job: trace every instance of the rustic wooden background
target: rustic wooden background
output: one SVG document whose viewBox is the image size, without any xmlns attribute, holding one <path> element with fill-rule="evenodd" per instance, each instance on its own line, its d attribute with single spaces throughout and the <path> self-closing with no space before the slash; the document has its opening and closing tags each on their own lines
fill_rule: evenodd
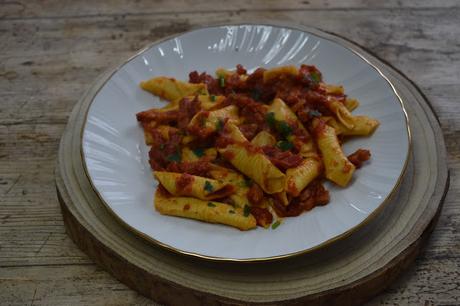
<svg viewBox="0 0 460 306">
<path fill-rule="evenodd" d="M 382 294 L 371 301 L 368 305 L 456 305 L 460 304 L 460 3 L 455 0 L 368 1 L 364 0 L 326 1 L 257 1 L 253 0 L 219 1 L 192 0 L 160 1 L 139 0 L 135 1 L 21 1 L 0 1 L 0 305 L 151 305 L 150 301 L 120 283 L 89 260 L 66 235 L 55 192 L 54 169 L 59 140 L 73 106 L 95 78 L 108 67 L 121 61 L 151 41 L 204 23 L 261 20 L 286 21 L 313 26 L 342 35 L 363 45 L 399 69 L 417 83 L 430 100 L 441 122 L 448 149 L 451 184 L 439 222 L 425 250 L 408 271 Z"/>
</svg>

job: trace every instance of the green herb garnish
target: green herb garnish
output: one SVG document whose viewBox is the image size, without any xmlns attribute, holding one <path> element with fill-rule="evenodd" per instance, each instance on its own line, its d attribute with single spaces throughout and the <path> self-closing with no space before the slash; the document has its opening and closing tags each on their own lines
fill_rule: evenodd
<svg viewBox="0 0 460 306">
<path fill-rule="evenodd" d="M 222 130 L 224 126 L 224 124 L 223 120 L 219 118 L 217 122 L 216 123 L 216 131 L 218 131 L 218 132 Z"/>
<path fill-rule="evenodd" d="M 319 111 L 315 110 L 310 110 L 309 113 L 310 116 L 313 117 L 320 117 L 322 115 Z"/>
<path fill-rule="evenodd" d="M 276 125 L 276 129 L 283 137 L 287 137 L 288 136 L 292 133 L 292 129 L 290 125 L 287 122 L 283 121 L 278 121 Z"/>
<path fill-rule="evenodd" d="M 219 76 L 219 83 L 220 87 L 225 87 L 225 80 L 224 76 Z"/>
<path fill-rule="evenodd" d="M 244 181 L 246 187 L 251 187 L 253 183 L 253 181 L 251 179 L 247 178 L 245 178 Z"/>
<path fill-rule="evenodd" d="M 203 148 L 197 148 L 192 151 L 197 157 L 201 157 L 204 156 L 205 153 Z"/>
<path fill-rule="evenodd" d="M 229 214 L 235 214 L 235 211 L 233 210 L 229 210 Z"/>
<path fill-rule="evenodd" d="M 214 203 L 210 202 L 208 202 L 207 205 L 209 207 L 216 207 L 216 205 Z"/>
<path fill-rule="evenodd" d="M 274 128 L 276 123 L 275 114 L 274 112 L 270 112 L 268 113 L 267 113 L 265 118 L 268 125 L 272 128 Z"/>
<path fill-rule="evenodd" d="M 319 83 L 321 81 L 321 77 L 319 73 L 315 72 L 311 72 L 310 75 L 310 79 L 315 83 Z"/>
<path fill-rule="evenodd" d="M 258 101 L 260 99 L 261 93 L 257 88 L 255 88 L 251 91 L 251 95 L 252 99 Z"/>
<path fill-rule="evenodd" d="M 241 187 L 251 187 L 253 183 L 253 181 L 252 180 L 248 178 L 245 178 L 237 184 Z"/>
<path fill-rule="evenodd" d="M 159 149 L 162 150 L 164 150 L 165 146 L 165 144 L 163 143 L 159 145 Z"/>
<path fill-rule="evenodd" d="M 273 230 L 275 229 L 281 224 L 280 221 L 277 221 L 273 223 L 271 227 Z"/>
<path fill-rule="evenodd" d="M 181 156 L 179 152 L 176 152 L 172 154 L 168 156 L 167 155 L 167 160 L 169 161 L 176 162 L 180 162 L 181 160 Z"/>
<path fill-rule="evenodd" d="M 251 210 L 249 205 L 246 204 L 244 207 L 243 213 L 245 217 L 248 217 L 250 213 L 250 209 Z"/>
<path fill-rule="evenodd" d="M 293 146 L 294 146 L 292 142 L 284 140 L 277 142 L 276 146 L 283 151 L 287 151 L 293 148 Z"/>
<path fill-rule="evenodd" d="M 212 192 L 214 188 L 212 184 L 208 181 L 205 181 L 204 190 L 208 192 Z"/>
<path fill-rule="evenodd" d="M 216 96 L 215 95 L 211 95 L 210 98 L 211 101 L 214 102 L 216 101 Z"/>
</svg>

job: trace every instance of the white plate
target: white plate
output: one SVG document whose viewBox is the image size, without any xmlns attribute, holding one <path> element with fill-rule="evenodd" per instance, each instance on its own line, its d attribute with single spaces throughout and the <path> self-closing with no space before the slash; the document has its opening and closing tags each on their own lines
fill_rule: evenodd
<svg viewBox="0 0 460 306">
<path fill-rule="evenodd" d="M 356 53 L 336 43 L 313 34 L 290 28 L 258 25 L 238 25 L 234 26 L 220 26 L 198 29 L 152 45 L 119 67 L 96 95 L 88 112 L 83 135 L 82 150 L 88 174 L 95 189 L 103 201 L 127 227 L 147 239 L 177 252 L 211 259 L 241 261 L 266 260 L 287 257 L 314 249 L 346 236 L 377 211 L 396 187 L 404 171 L 409 151 L 409 132 L 402 103 L 386 78 Z M 369 148 L 372 154 L 372 161 L 355 173 L 355 178 L 347 188 L 338 188 L 330 184 L 326 185 L 331 195 L 330 203 L 294 218 L 287 218 L 276 230 L 259 228 L 244 232 L 229 227 L 161 215 L 153 209 L 153 196 L 157 183 L 152 176 L 148 160 L 148 148 L 144 143 L 143 132 L 135 117 L 135 113 L 154 107 L 159 107 L 164 104 L 157 98 L 139 88 L 139 82 L 155 76 L 168 76 L 187 81 L 189 72 L 195 70 L 213 73 L 217 67 L 233 68 L 239 63 L 249 69 L 291 64 L 299 65 L 304 63 L 318 66 L 327 83 L 344 85 L 347 94 L 360 100 L 361 106 L 353 113 L 370 115 L 382 123 L 372 137 L 355 138 L 344 145 L 344 151 L 348 154 L 359 148 Z"/>
</svg>

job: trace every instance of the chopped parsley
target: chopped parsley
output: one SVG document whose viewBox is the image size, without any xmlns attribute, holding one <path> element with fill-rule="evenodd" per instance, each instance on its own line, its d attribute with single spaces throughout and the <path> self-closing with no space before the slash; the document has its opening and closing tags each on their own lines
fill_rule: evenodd
<svg viewBox="0 0 460 306">
<path fill-rule="evenodd" d="M 293 146 L 294 146 L 292 142 L 284 140 L 277 142 L 276 146 L 283 151 L 287 151 L 293 148 Z"/>
<path fill-rule="evenodd" d="M 233 210 L 229 210 L 229 214 L 235 214 L 235 211 Z"/>
<path fill-rule="evenodd" d="M 248 217 L 250 213 L 250 209 L 251 210 L 249 205 L 246 204 L 244 207 L 243 213 L 245 217 Z"/>
<path fill-rule="evenodd" d="M 210 202 L 208 202 L 207 205 L 209 207 L 216 207 L 216 205 L 214 203 Z"/>
<path fill-rule="evenodd" d="M 290 125 L 287 122 L 283 121 L 278 121 L 276 125 L 276 129 L 283 137 L 287 137 L 288 136 L 292 133 L 292 129 Z"/>
<path fill-rule="evenodd" d="M 195 156 L 200 157 L 204 156 L 205 153 L 203 148 L 197 148 L 192 151 L 193 152 Z"/>
<path fill-rule="evenodd" d="M 220 87 L 225 87 L 225 80 L 224 76 L 219 76 L 219 83 Z"/>
<path fill-rule="evenodd" d="M 273 230 L 275 229 L 281 224 L 280 221 L 277 221 L 273 223 L 271 227 Z"/>
<path fill-rule="evenodd" d="M 319 83 L 321 80 L 321 75 L 317 72 L 311 72 L 310 75 L 310 79 L 315 83 Z"/>
<path fill-rule="evenodd" d="M 223 120 L 219 118 L 217 122 L 216 123 L 216 129 L 218 132 L 222 130 L 224 126 L 224 124 Z"/>
<path fill-rule="evenodd" d="M 211 95 L 210 98 L 211 101 L 214 102 L 216 101 L 216 96 L 215 95 Z"/>
<path fill-rule="evenodd" d="M 168 156 L 167 155 L 167 160 L 173 162 L 180 162 L 181 160 L 181 156 L 179 152 L 176 152 L 172 154 Z"/>
<path fill-rule="evenodd" d="M 244 181 L 246 187 L 251 187 L 253 183 L 253 181 L 251 179 L 247 178 L 245 178 Z"/>
<path fill-rule="evenodd" d="M 313 117 L 320 117 L 322 115 L 319 111 L 315 110 L 310 110 L 309 113 L 310 116 Z"/>
<path fill-rule="evenodd" d="M 208 192 L 212 192 L 214 189 L 213 185 L 208 181 L 205 181 L 204 188 L 204 190 Z"/>
<path fill-rule="evenodd" d="M 260 89 L 259 91 L 257 88 L 254 88 L 251 92 L 251 96 L 253 100 L 258 101 L 260 99 L 261 95 Z"/>
<path fill-rule="evenodd" d="M 165 144 L 163 143 L 159 145 L 159 149 L 162 150 L 164 150 L 165 146 Z"/>
<path fill-rule="evenodd" d="M 241 181 L 240 181 L 238 185 L 241 187 L 251 187 L 253 183 L 253 181 L 252 180 L 248 178 L 245 178 Z"/>
<path fill-rule="evenodd" d="M 276 123 L 275 114 L 274 112 L 270 112 L 268 113 L 267 113 L 265 118 L 268 125 L 272 128 L 274 128 Z"/>
<path fill-rule="evenodd" d="M 285 121 L 279 121 L 275 119 L 275 113 L 273 112 L 269 112 L 268 114 L 267 112 L 265 119 L 270 128 L 274 129 L 284 137 L 285 137 L 289 136 L 292 132 L 292 127 Z"/>
</svg>

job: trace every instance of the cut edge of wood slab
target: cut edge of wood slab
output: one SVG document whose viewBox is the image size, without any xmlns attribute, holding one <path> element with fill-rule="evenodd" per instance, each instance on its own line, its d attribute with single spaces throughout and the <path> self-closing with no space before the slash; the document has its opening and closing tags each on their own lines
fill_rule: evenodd
<svg viewBox="0 0 460 306">
<path fill-rule="evenodd" d="M 114 253 L 81 224 L 68 209 L 61 195 L 57 184 L 57 193 L 63 216 L 66 232 L 79 248 L 83 251 L 95 262 L 117 279 L 132 289 L 149 298 L 161 303 L 176 305 L 210 305 L 216 303 L 226 305 L 240 305 L 241 301 L 226 298 L 210 294 L 206 297 L 201 292 L 168 281 L 151 274 Z M 364 303 L 387 288 L 400 274 L 410 266 L 422 250 L 436 224 L 442 209 L 443 203 L 449 187 L 450 176 L 449 173 L 441 202 L 435 215 L 420 237 L 409 247 L 392 260 L 383 268 L 365 278 L 343 287 L 339 291 L 335 289 L 314 295 L 285 301 L 284 304 L 309 303 L 315 303 L 312 305 L 352 305 Z M 146 286 L 139 286 L 139 282 L 136 278 L 142 279 L 149 284 Z M 130 275 L 117 273 L 126 269 L 130 270 Z M 274 303 L 257 303 L 261 305 L 269 305 Z M 110 258 L 110 262 L 102 260 Z"/>
<path fill-rule="evenodd" d="M 63 212 L 65 226 L 72 240 L 96 262 L 103 267 L 118 279 L 144 295 L 162 303 L 182 305 L 215 304 L 235 305 L 246 304 L 271 305 L 280 304 L 280 301 L 266 302 L 244 301 L 201 291 L 178 284 L 153 274 L 118 254 L 96 237 L 71 211 L 68 206 L 69 197 L 66 193 L 65 183 L 60 175 L 60 169 L 58 164 L 56 174 L 56 181 L 59 201 Z M 342 286 L 316 293 L 299 297 L 294 297 L 283 300 L 282 304 L 311 303 L 315 305 L 323 305 L 338 304 L 345 305 L 357 304 L 367 301 L 373 296 L 386 288 L 402 271 L 406 269 L 415 258 L 428 238 L 435 225 L 448 189 L 449 181 L 449 174 L 443 158 L 438 158 L 439 172 L 441 172 L 441 182 L 439 176 L 435 188 L 439 201 L 433 205 L 430 211 L 426 214 L 429 220 L 424 220 L 423 228 L 418 228 L 418 237 L 409 245 L 389 261 L 381 268 L 366 276 Z M 411 91 L 419 95 L 418 100 L 420 105 L 428 119 L 427 123 L 431 128 L 436 137 L 441 137 L 436 141 L 444 146 L 443 140 L 439 125 L 428 101 L 416 86 L 411 81 L 397 73 L 389 70 L 385 73 L 393 73 L 396 78 Z M 446 156 L 445 147 L 437 148 L 438 157 Z M 314 33 L 319 30 L 308 28 L 303 29 Z M 363 52 L 367 58 L 372 57 L 369 52 Z M 77 116 L 76 109 L 72 115 Z M 336 35 L 328 34 L 338 39 Z M 348 44 L 357 45 L 348 41 Z M 379 61 L 375 57 L 373 61 Z M 323 37 L 325 32 L 321 32 Z"/>
</svg>

